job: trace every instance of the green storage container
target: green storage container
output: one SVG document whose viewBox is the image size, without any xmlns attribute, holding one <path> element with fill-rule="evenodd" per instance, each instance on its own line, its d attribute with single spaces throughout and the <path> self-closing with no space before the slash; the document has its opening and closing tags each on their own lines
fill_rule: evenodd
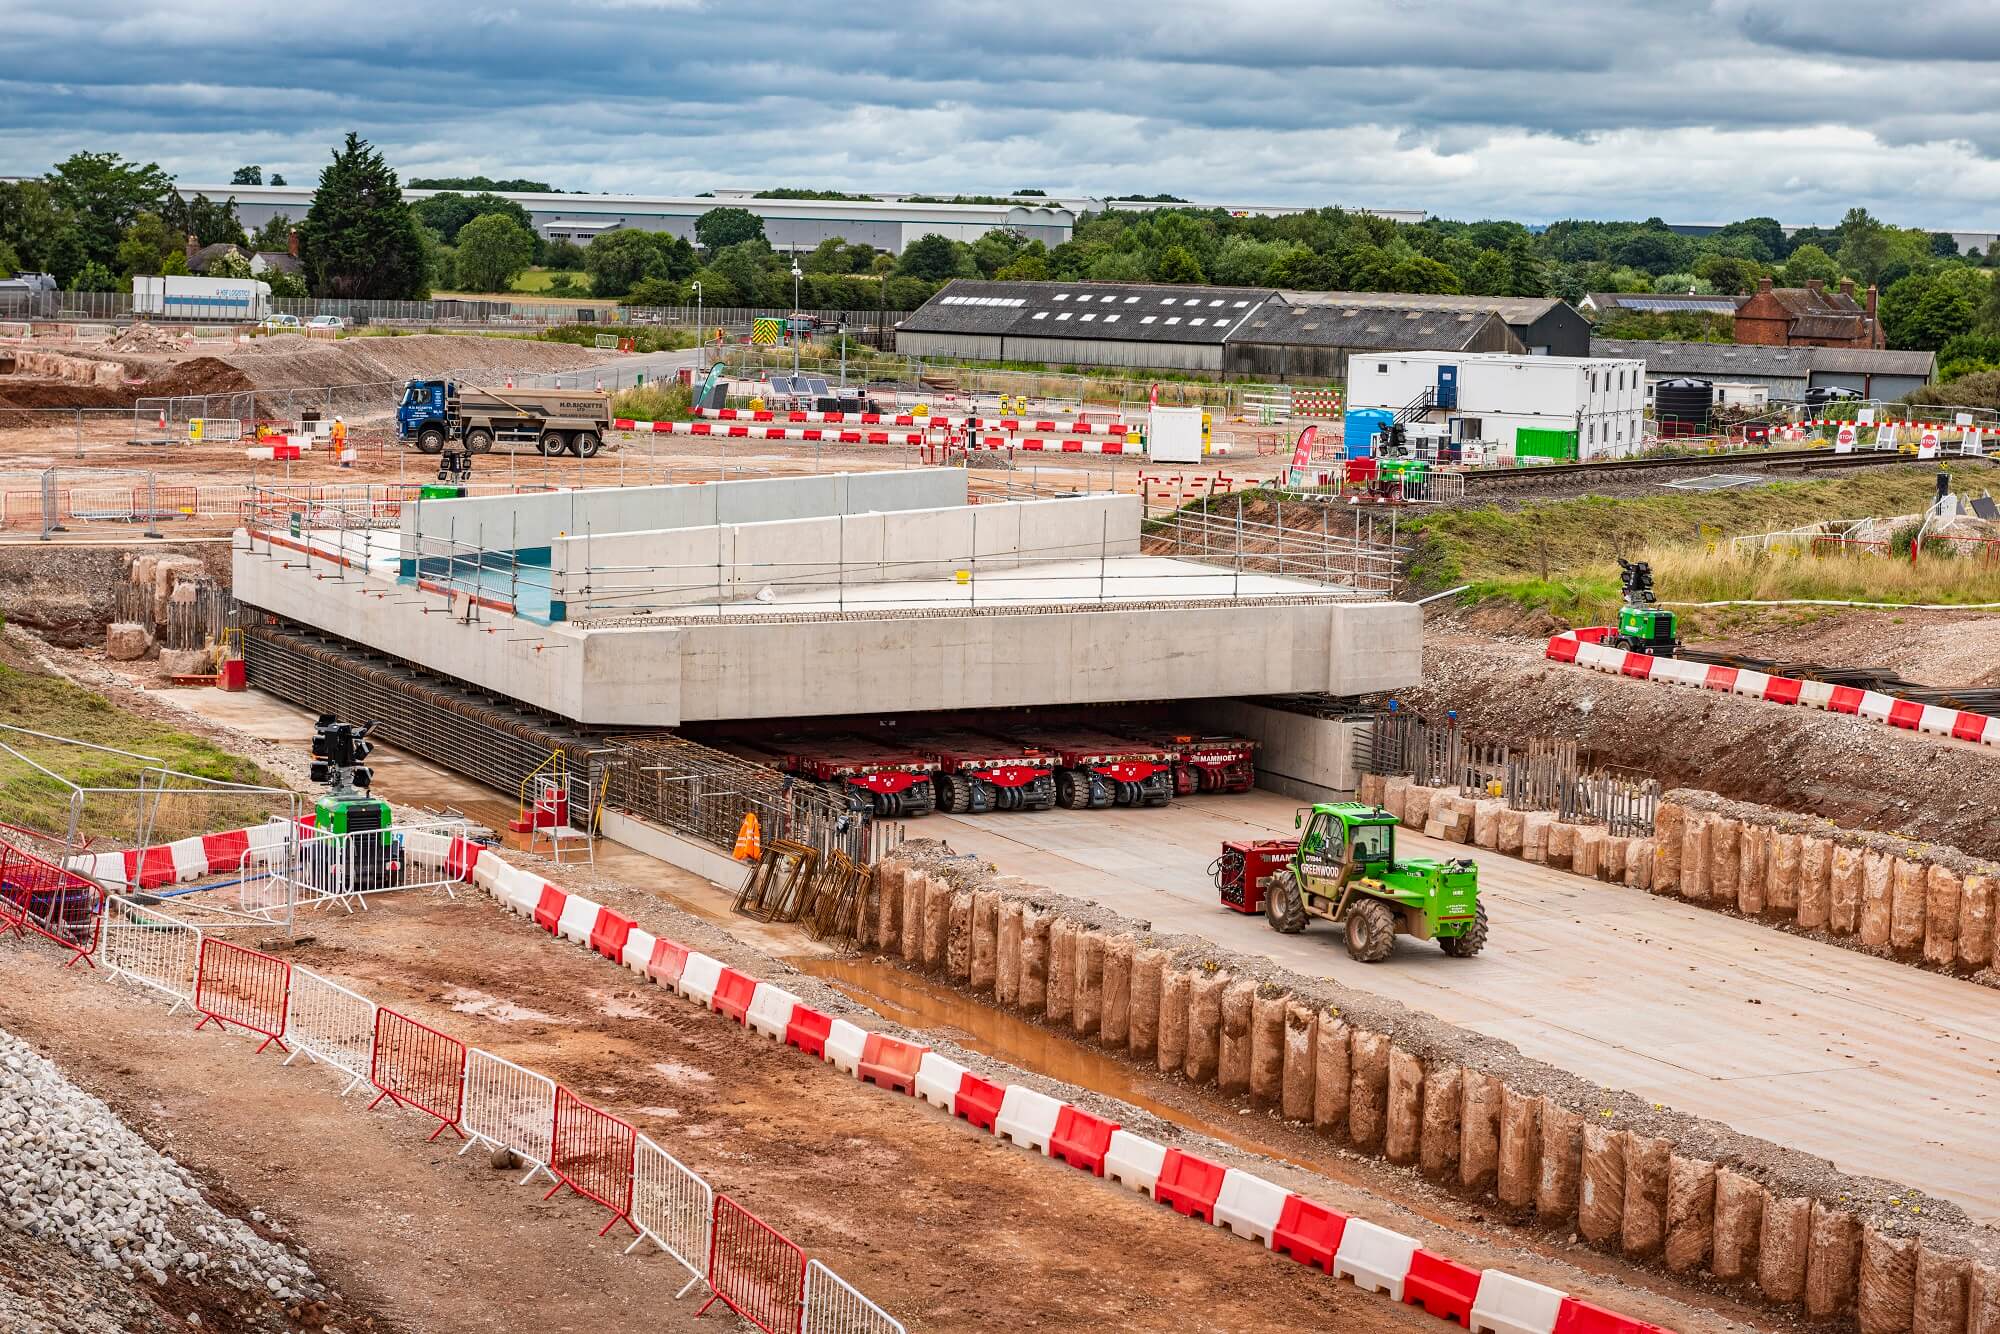
<svg viewBox="0 0 2000 1334">
<path fill-rule="evenodd" d="M 1578 457 L 1578 432 L 1574 430 L 1560 430 L 1540 428 L 1521 428 L 1516 433 L 1515 452 L 1516 458 L 1536 458 L 1554 461 L 1576 461 Z"/>
</svg>

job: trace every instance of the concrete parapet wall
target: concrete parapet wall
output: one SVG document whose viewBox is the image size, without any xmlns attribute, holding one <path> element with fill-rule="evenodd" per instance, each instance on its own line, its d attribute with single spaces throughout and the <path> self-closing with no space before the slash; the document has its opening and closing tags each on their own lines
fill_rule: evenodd
<svg viewBox="0 0 2000 1334">
<path fill-rule="evenodd" d="M 1948 1334 L 1996 1334 L 2000 1326 L 2000 1241 L 1954 1206 L 1888 1182 L 1838 1174 L 1823 1160 L 1599 1086 L 1520 1055 L 1512 1046 L 1323 979 L 1305 978 L 1198 938 L 1162 935 L 1105 909 L 995 876 L 979 862 L 922 840 L 909 844 L 877 870 L 882 901 L 863 917 L 864 942 L 892 952 L 898 920 L 906 945 L 911 922 L 888 901 L 943 882 L 974 902 L 991 893 L 996 910 L 952 914 L 949 930 L 972 938 L 944 943 L 940 958 L 994 956 L 994 982 L 967 988 L 1138 1061 L 1310 1127 L 1349 1149 L 1399 1163 L 1524 1225 L 1571 1230 L 1596 1249 L 1682 1275 L 1710 1278 L 1741 1294 L 1871 1330 Z M 1657 865 L 1649 840 L 1628 847 L 1628 864 Z M 962 969 L 931 966 L 946 981 L 963 984 Z M 1670 823 L 1682 834 L 1688 812 L 1680 808 Z"/>
<path fill-rule="evenodd" d="M 1248 699 L 1213 699 L 1197 703 L 1192 713 L 1202 726 L 1247 737 L 1258 742 L 1257 766 L 1259 786 L 1307 801 L 1348 800 L 1363 779 L 1353 762 L 1357 733 L 1369 726 L 1366 719 L 1327 718 L 1275 708 Z"/>
</svg>

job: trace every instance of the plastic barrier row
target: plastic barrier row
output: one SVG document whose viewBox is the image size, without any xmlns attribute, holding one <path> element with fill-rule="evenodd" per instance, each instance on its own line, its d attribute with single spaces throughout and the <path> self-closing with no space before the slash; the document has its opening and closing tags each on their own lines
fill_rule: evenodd
<svg viewBox="0 0 2000 1334">
<path fill-rule="evenodd" d="M 1820 682 L 1773 676 L 1752 670 L 1705 664 L 1616 648 L 1602 642 L 1616 633 L 1608 627 L 1590 627 L 1566 632 L 1549 639 L 1545 657 L 1635 679 L 1678 684 L 1782 704 L 1792 704 L 1874 720 L 1893 727 L 1985 745 L 2000 745 L 2000 718 L 1904 700 L 1878 692 Z"/>
<path fill-rule="evenodd" d="M 978 1128 L 1084 1172 L 1114 1180 L 1176 1210 L 1332 1275 L 1473 1329 L 1503 1334 L 1666 1334 L 1660 1329 L 1500 1270 L 1470 1268 L 1423 1249 L 1417 1240 L 1336 1211 L 1256 1176 L 1125 1131 L 1120 1124 L 1022 1085 L 999 1085 L 923 1045 L 870 1031 L 804 1004 L 796 995 L 638 926 L 634 921 L 489 854 L 481 859 L 472 879 L 510 910 L 756 1033 L 799 1049 L 863 1083 L 918 1100 Z M 811 1277 L 804 1255 L 721 1195 L 716 1200 L 712 1246 L 727 1258 L 710 1266 L 711 1302 L 721 1300 L 763 1330 L 794 1329 L 784 1318 L 793 1290 L 810 1309 Z M 808 1308 L 804 1330 L 873 1330 L 870 1324 L 815 1324 Z"/>
<path fill-rule="evenodd" d="M 86 886 L 102 904 L 90 954 L 108 970 L 199 1014 L 196 1032 L 212 1025 L 261 1037 L 257 1054 L 272 1046 L 348 1076 L 343 1096 L 364 1082 L 376 1091 L 371 1110 L 385 1101 L 437 1121 L 430 1140 L 450 1130 L 465 1141 L 461 1154 L 476 1144 L 511 1150 L 530 1166 L 522 1184 L 544 1173 L 554 1182 L 546 1198 L 567 1189 L 610 1212 L 599 1236 L 622 1224 L 635 1234 L 627 1253 L 650 1240 L 691 1275 L 677 1297 L 706 1280 L 713 1301 L 722 1301 L 771 1334 L 903 1334 L 903 1327 L 828 1268 L 744 1210 L 623 1118 L 589 1103 L 564 1085 L 368 999 L 336 981 L 272 955 L 229 942 L 147 905 L 111 895 L 73 874 L 46 868 Z M 605 911 L 565 895 L 548 919 L 556 931 L 618 957 L 632 929 L 607 926 Z M 521 876 L 477 845 L 453 839 L 452 858 L 464 878 L 490 884 L 501 872 Z M 717 965 L 713 986 L 748 1019 L 756 985 Z M 798 1262 L 792 1277 L 774 1287 L 771 1280 L 772 1237 Z"/>
<path fill-rule="evenodd" d="M 728 425 L 720 426 L 705 422 L 649 421 L 617 418 L 612 424 L 614 430 L 632 432 L 727 438 L 812 441 L 835 443 L 882 445 L 922 445 L 927 440 L 925 431 L 895 431 L 801 427 Z"/>
<path fill-rule="evenodd" d="M 761 423 L 854 423 L 863 425 L 926 426 L 1013 432 L 1026 431 L 1063 434 L 1124 436 L 1138 433 L 1140 426 L 1117 422 L 1093 422 L 1082 420 L 1037 419 L 1018 416 L 986 417 L 817 411 L 784 411 L 763 409 L 694 408 L 694 418 Z"/>
</svg>

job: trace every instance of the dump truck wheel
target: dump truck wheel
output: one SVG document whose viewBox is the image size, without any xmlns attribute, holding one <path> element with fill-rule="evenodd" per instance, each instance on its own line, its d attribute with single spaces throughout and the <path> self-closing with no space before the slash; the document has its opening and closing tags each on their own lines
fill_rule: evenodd
<svg viewBox="0 0 2000 1334">
<path fill-rule="evenodd" d="M 593 431 L 586 430 L 577 432 L 573 438 L 573 450 L 579 457 L 588 458 L 596 456 L 601 446 L 600 437 Z"/>
<path fill-rule="evenodd" d="M 537 442 L 538 451 L 545 457 L 558 457 L 566 450 L 566 440 L 561 432 L 550 430 L 542 433 Z"/>
<path fill-rule="evenodd" d="M 1351 906 L 1346 916 L 1346 948 L 1351 957 L 1360 962 L 1371 963 L 1385 960 L 1394 948 L 1395 917 L 1388 905 L 1375 898 L 1361 898 Z"/>
<path fill-rule="evenodd" d="M 489 453 L 493 447 L 494 439 L 492 432 L 481 428 L 476 428 L 465 433 L 464 440 L 467 449 L 470 453 L 479 454 Z"/>
<path fill-rule="evenodd" d="M 1481 904 L 1476 911 L 1475 921 L 1461 936 L 1440 939 L 1440 946 L 1447 955 L 1459 958 L 1467 958 L 1478 954 L 1487 941 L 1489 928 L 1485 907 Z"/>
<path fill-rule="evenodd" d="M 1295 879 L 1289 874 L 1274 874 L 1265 877 L 1261 883 L 1264 913 L 1268 923 L 1273 929 L 1283 934 L 1302 933 L 1309 921 L 1301 901 Z"/>
<path fill-rule="evenodd" d="M 416 442 L 421 453 L 429 455 L 436 455 L 442 452 L 445 442 L 445 434 L 440 430 L 433 428 L 420 432 Z"/>
</svg>

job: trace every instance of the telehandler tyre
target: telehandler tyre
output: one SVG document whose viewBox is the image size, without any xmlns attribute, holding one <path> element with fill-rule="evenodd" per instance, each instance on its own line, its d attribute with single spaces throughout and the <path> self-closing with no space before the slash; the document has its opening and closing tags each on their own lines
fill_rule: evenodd
<svg viewBox="0 0 2000 1334">
<path fill-rule="evenodd" d="M 1393 950 L 1395 937 L 1395 914 L 1388 905 L 1375 898 L 1362 898 L 1350 905 L 1345 921 L 1347 953 L 1357 961 L 1367 963 L 1379 962 L 1387 958 Z"/>
<path fill-rule="evenodd" d="M 1440 946 L 1447 955 L 1458 958 L 1468 958 L 1478 954 L 1487 941 L 1489 928 L 1486 910 L 1483 904 L 1477 909 L 1474 923 L 1460 936 L 1440 939 Z"/>
<path fill-rule="evenodd" d="M 1297 934 L 1302 932 L 1308 924 L 1308 918 L 1301 901 L 1295 879 L 1290 875 L 1276 874 L 1265 877 L 1261 884 L 1264 911 L 1268 924 L 1276 931 L 1283 934 Z"/>
</svg>

